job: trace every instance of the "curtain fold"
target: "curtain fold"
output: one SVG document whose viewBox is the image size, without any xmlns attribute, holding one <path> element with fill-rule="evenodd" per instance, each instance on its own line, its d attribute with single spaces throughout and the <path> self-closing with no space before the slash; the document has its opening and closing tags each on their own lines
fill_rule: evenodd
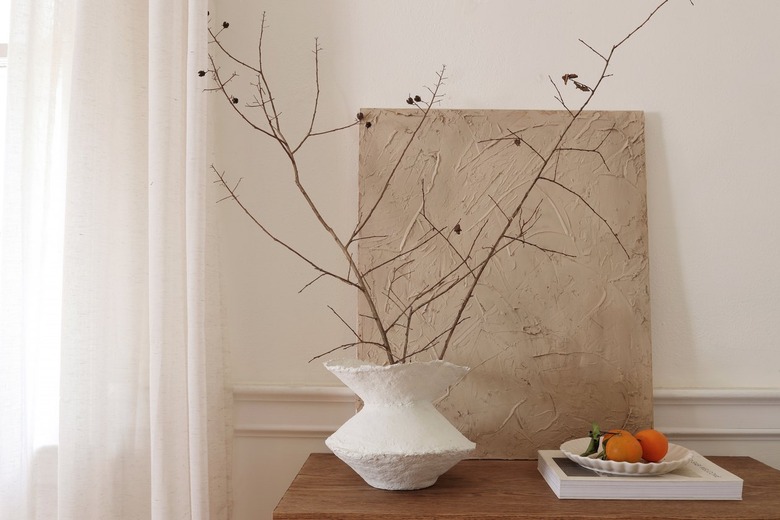
<svg viewBox="0 0 780 520">
<path fill-rule="evenodd" d="M 61 220 L 61 317 L 58 426 L 56 438 L 44 451 L 28 443 L 17 443 L 13 470 L 2 469 L 3 482 L 24 475 L 18 488 L 3 491 L 2 497 L 16 500 L 16 509 L 0 509 L 1 518 L 114 519 L 225 519 L 229 517 L 228 476 L 229 437 L 226 426 L 230 414 L 220 330 L 216 238 L 212 221 L 215 197 L 207 166 L 206 99 L 196 73 L 207 62 L 207 1 L 177 0 L 138 2 L 88 0 L 50 1 L 49 15 L 65 9 L 60 38 L 53 38 L 49 48 L 71 49 L 57 70 L 60 85 L 43 98 L 60 100 L 68 123 L 59 142 L 68 143 L 54 178 L 63 183 L 64 216 Z M 27 415 L 36 404 L 19 398 L 2 409 L 4 423 L 9 410 L 19 428 L 2 435 L 22 439 L 29 434 Z M 21 338 L 11 370 L 37 367 L 27 353 L 35 347 Z M 44 461 L 45 485 L 36 485 L 28 471 L 34 458 Z M 20 296 L 29 293 L 31 280 L 4 276 Z M 30 83 L 21 80 L 9 86 L 9 97 L 25 96 Z M 23 222 L 12 227 L 29 236 L 38 233 Z M 39 0 L 18 1 L 32 12 Z M 28 202 L 34 208 L 46 203 L 35 195 Z M 9 55 L 25 49 L 11 41 Z M 18 176 L 26 180 L 29 170 L 21 164 Z M 34 310 L 24 316 L 34 325 L 37 315 Z M 30 382 L 18 378 L 12 382 L 19 388 Z M 16 239 L 3 233 L 2 246 Z M 1 447 L 4 463 L 12 451 Z M 3 294 L 4 308 L 14 303 Z M 43 131 L 56 136 L 48 122 Z M 47 56 L 40 66 L 54 66 Z M 19 42 L 36 40 L 26 34 Z M 20 54 L 20 63 L 33 57 Z M 25 512 L 6 516 L 6 511 Z M 15 263 L 26 265 L 26 257 Z"/>
<path fill-rule="evenodd" d="M 68 35 L 71 8 L 55 0 L 40 0 L 35 2 L 12 1 L 9 43 L 5 155 L 1 164 L 0 195 L 0 519 L 52 518 L 57 503 L 56 456 L 59 385 L 60 325 L 65 156 L 62 139 L 67 123 L 65 100 L 69 78 L 70 49 Z"/>
</svg>

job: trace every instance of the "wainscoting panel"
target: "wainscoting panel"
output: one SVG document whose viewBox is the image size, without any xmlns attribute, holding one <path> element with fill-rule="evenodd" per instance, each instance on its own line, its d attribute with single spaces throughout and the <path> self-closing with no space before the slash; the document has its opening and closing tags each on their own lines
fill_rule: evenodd
<svg viewBox="0 0 780 520">
<path fill-rule="evenodd" d="M 309 438 L 324 439 L 332 433 L 355 412 L 355 395 L 345 387 L 282 386 L 238 385 L 234 387 L 234 425 L 236 437 Z"/>
<path fill-rule="evenodd" d="M 270 520 L 274 508 L 310 452 L 328 452 L 323 440 L 355 412 L 355 399 L 351 391 L 343 387 L 236 385 L 234 389 L 234 520 Z M 705 455 L 747 455 L 780 469 L 780 389 L 654 389 L 655 427 L 668 435 L 671 441 L 693 449 Z"/>
<path fill-rule="evenodd" d="M 780 470 L 780 389 L 654 389 L 654 418 L 656 428 L 666 433 L 671 441 L 695 450 L 705 455 L 741 455 L 750 456 Z"/>
</svg>

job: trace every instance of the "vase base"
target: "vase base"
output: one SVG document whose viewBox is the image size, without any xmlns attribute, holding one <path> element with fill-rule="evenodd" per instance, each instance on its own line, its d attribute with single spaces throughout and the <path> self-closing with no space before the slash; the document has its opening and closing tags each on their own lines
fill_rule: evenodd
<svg viewBox="0 0 780 520">
<path fill-rule="evenodd" d="M 473 452 L 473 449 L 459 450 L 419 454 L 376 454 L 356 453 L 331 447 L 335 455 L 352 468 L 367 484 L 378 489 L 398 491 L 405 490 L 416 490 L 426 488 L 435 484 L 440 476 Z"/>
</svg>

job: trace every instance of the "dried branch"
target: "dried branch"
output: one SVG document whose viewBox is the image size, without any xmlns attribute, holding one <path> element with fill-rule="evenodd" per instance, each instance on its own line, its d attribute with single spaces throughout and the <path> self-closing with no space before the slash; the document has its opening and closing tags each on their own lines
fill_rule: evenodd
<svg viewBox="0 0 780 520">
<path fill-rule="evenodd" d="M 376 265 L 366 269 L 363 275 L 367 275 L 376 270 L 386 265 L 391 263 L 400 258 L 408 255 L 428 243 L 435 238 L 436 234 L 432 234 L 419 242 L 414 246 L 397 254 L 390 258 Z"/>
<path fill-rule="evenodd" d="M 351 127 L 356 123 L 322 132 L 313 132 L 319 103 L 320 88 L 319 83 L 319 45 L 315 40 L 315 82 L 316 92 L 309 129 L 296 147 L 291 147 L 282 129 L 280 118 L 281 114 L 277 109 L 267 76 L 263 67 L 263 41 L 266 25 L 266 15 L 263 14 L 258 43 L 258 67 L 252 67 L 237 59 L 219 42 L 218 33 L 210 32 L 213 42 L 230 58 L 257 73 L 257 91 L 256 106 L 261 108 L 269 129 L 263 128 L 251 121 L 237 106 L 237 99 L 230 96 L 225 87 L 227 82 L 221 80 L 214 58 L 210 56 L 212 75 L 218 88 L 241 118 L 253 128 L 274 141 L 281 147 L 290 165 L 295 186 L 319 224 L 331 237 L 346 261 L 349 269 L 346 277 L 324 270 L 285 242 L 270 233 L 266 227 L 240 202 L 236 194 L 225 181 L 225 177 L 214 168 L 220 180 L 229 193 L 229 198 L 235 200 L 256 225 L 275 241 L 308 263 L 318 271 L 358 289 L 366 301 L 382 341 L 381 345 L 385 352 L 389 363 L 394 363 L 395 359 L 388 336 L 375 302 L 375 298 L 364 274 L 360 270 L 349 249 L 349 244 L 341 240 L 333 228 L 326 220 L 306 188 L 303 184 L 295 154 L 307 140 L 315 135 L 322 135 Z M 356 281 L 350 280 L 353 275 Z"/>
<path fill-rule="evenodd" d="M 214 60 L 213 56 L 209 55 L 209 59 L 211 66 L 212 77 L 217 84 L 216 90 L 222 92 L 230 107 L 252 128 L 271 138 L 276 138 L 272 133 L 259 126 L 249 119 L 236 105 L 233 101 L 234 98 L 228 93 L 225 87 L 229 81 L 236 77 L 235 73 L 226 81 L 222 81 L 219 72 L 219 70 Z"/>
<path fill-rule="evenodd" d="M 613 46 L 608 58 L 606 60 L 607 62 L 611 58 L 614 51 L 624 43 L 647 24 L 652 17 L 670 0 L 663 0 L 647 17 L 642 23 L 638 26 L 619 42 Z"/>
<path fill-rule="evenodd" d="M 342 344 L 313 358 L 318 359 L 339 350 L 365 345 L 381 348 L 390 364 L 406 361 L 423 352 L 434 350 L 439 359 L 444 358 L 460 325 L 469 318 L 464 313 L 489 264 L 506 248 L 518 243 L 552 255 L 573 256 L 535 243 L 527 237 L 541 216 L 540 201 L 527 219 L 522 215 L 529 197 L 540 181 L 552 183 L 576 197 L 606 225 L 628 257 L 628 252 L 611 226 L 582 196 L 557 180 L 557 172 L 551 177 L 544 175 L 555 159 L 555 173 L 562 152 L 596 153 L 608 171 L 608 165 L 600 149 L 610 133 L 594 148 L 578 147 L 565 141 L 606 77 L 615 51 L 643 27 L 668 0 L 664 0 L 647 18 L 605 54 L 579 40 L 604 61 L 603 70 L 595 83 L 586 84 L 577 80 L 577 74 L 564 74 L 562 83 L 587 94 L 575 111 L 566 103 L 560 87 L 548 76 L 557 94 L 555 98 L 571 116 L 554 142 L 536 147 L 517 131 L 490 141 L 509 140 L 517 147 L 527 146 L 539 160 L 521 197 L 514 202 L 512 208 L 502 208 L 495 199 L 489 197 L 504 219 L 498 235 L 487 238 L 482 235 L 489 219 L 485 218 L 465 252 L 451 234 L 462 234 L 460 221 L 450 229 L 438 225 L 426 206 L 425 186 L 422 182 L 423 198 L 418 224 L 429 227 L 415 243 L 374 266 L 360 267 L 351 247 L 360 240 L 383 238 L 376 235 L 361 236 L 381 204 L 385 203 L 391 185 L 435 105 L 441 101 L 446 68 L 442 67 L 432 88 L 426 87 L 430 95 L 428 99 L 410 95 L 406 102 L 419 110 L 419 120 L 379 189 L 375 200 L 363 208 L 349 237 L 343 240 L 327 220 L 304 184 L 296 155 L 311 139 L 364 124 L 367 130 L 372 124 L 360 112 L 353 122 L 326 130 L 315 131 L 321 99 L 319 40 L 314 41 L 314 96 L 306 130 L 292 142 L 282 128 L 282 113 L 278 110 L 263 63 L 266 17 L 263 13 L 258 41 L 257 65 L 253 66 L 237 58 L 218 40 L 222 31 L 209 31 L 211 40 L 226 57 L 257 76 L 256 94 L 252 103 L 239 106 L 239 100 L 228 91 L 238 74 L 224 78 L 213 57 L 209 56 L 211 76 L 216 86 L 208 90 L 221 92 L 230 106 L 250 127 L 279 145 L 288 163 L 293 183 L 321 228 L 331 238 L 344 260 L 346 275 L 340 275 L 326 269 L 274 234 L 242 203 L 237 192 L 240 181 L 231 186 L 223 173 L 211 167 L 228 195 L 222 199 L 234 201 L 267 236 L 305 262 L 317 272 L 317 276 L 301 288 L 301 292 L 323 278 L 330 277 L 358 290 L 368 310 L 360 314 L 361 318 L 370 320 L 374 329 L 364 337 L 329 305 L 328 307 L 355 337 L 355 341 Z M 404 279 L 412 280 L 415 265 L 412 254 L 436 239 L 441 239 L 456 256 L 454 264 L 421 289 L 401 291 Z M 426 312 L 430 305 L 449 295 L 459 286 L 465 289 L 448 327 L 425 344 L 415 349 L 410 343 L 412 329 L 426 323 Z M 392 268 L 386 289 L 372 287 L 369 277 L 379 268 Z M 248 109 L 258 109 L 264 121 L 258 124 L 244 112 Z M 380 312 L 379 298 L 386 298 L 393 310 Z M 509 232 L 515 220 L 519 222 L 519 233 Z M 399 344 L 392 344 L 390 331 Z"/>
<path fill-rule="evenodd" d="M 562 147 L 557 149 L 557 152 L 568 151 L 587 153 L 593 153 L 598 155 L 601 160 L 607 171 L 611 171 L 603 155 L 599 150 L 595 149 L 588 149 L 568 147 Z"/>
<path fill-rule="evenodd" d="M 504 238 L 522 243 L 522 244 L 530 246 L 535 248 L 541 251 L 546 253 L 550 253 L 572 258 L 575 258 L 575 255 L 570 254 L 560 251 L 546 248 L 534 243 L 528 241 L 519 237 L 507 236 L 505 234 Z"/>
<path fill-rule="evenodd" d="M 607 58 L 590 45 L 580 38 L 579 41 L 598 56 L 603 60 L 607 62 Z"/>
<path fill-rule="evenodd" d="M 293 148 L 292 153 L 296 153 L 310 137 L 324 135 L 344 130 L 359 124 L 359 120 L 355 119 L 352 123 L 324 131 L 314 132 L 314 126 L 318 110 L 321 91 L 319 77 L 319 54 L 322 49 L 319 45 L 317 37 L 315 40 L 314 56 L 315 66 L 315 87 L 316 91 L 313 106 L 309 127 L 307 132 L 296 147 Z"/>
<path fill-rule="evenodd" d="M 273 121 L 275 121 L 276 125 L 275 129 L 277 134 L 281 134 L 281 129 L 279 115 L 280 115 L 276 108 L 273 96 L 263 68 L 263 39 L 266 27 L 266 13 L 263 12 L 261 20 L 260 32 L 257 45 L 258 49 L 258 76 L 262 82 L 259 86 L 262 93 L 263 89 L 267 94 L 273 116 L 268 118 L 273 129 Z"/>
<path fill-rule="evenodd" d="M 284 241 L 280 239 L 259 221 L 253 214 L 242 202 L 239 198 L 235 190 L 238 185 L 232 187 L 228 184 L 224 173 L 218 171 L 212 164 L 211 169 L 217 176 L 219 181 L 229 194 L 226 198 L 232 199 L 244 212 L 263 232 L 267 236 L 273 241 L 286 249 L 302 260 L 323 275 L 332 277 L 352 287 L 359 288 L 357 284 L 325 269 L 321 267 Z"/>
<path fill-rule="evenodd" d="M 403 149 L 400 156 L 389 173 L 383 187 L 376 200 L 367 213 L 365 217 L 361 218 L 352 234 L 348 243 L 349 244 L 355 239 L 370 220 L 376 209 L 382 201 L 393 180 L 394 176 L 411 145 L 414 141 L 419 131 L 425 122 L 433 104 L 439 99 L 439 90 L 443 86 L 445 78 L 444 74 L 447 67 L 443 66 L 440 72 L 437 73 L 437 79 L 434 89 L 430 89 L 431 95 L 431 101 L 424 110 L 421 118 L 418 124 L 415 128 L 406 145 Z"/>
<path fill-rule="evenodd" d="M 459 275 L 452 279 L 450 278 L 454 275 L 466 264 L 466 260 L 472 257 L 473 250 L 478 242 L 482 232 L 487 224 L 487 220 L 485 220 L 475 236 L 469 249 L 463 260 L 442 276 L 433 284 L 428 287 L 424 288 L 414 295 L 409 298 L 409 303 L 405 306 L 401 306 L 397 304 L 401 309 L 401 313 L 391 321 L 388 330 L 397 325 L 399 320 L 409 312 L 416 313 L 451 290 L 473 273 L 478 266 L 467 270 L 465 274 Z M 422 299 L 432 294 L 433 292 L 433 296 L 426 300 Z M 445 287 L 441 291 L 435 292 L 443 286 Z"/>
<path fill-rule="evenodd" d="M 310 363 L 316 360 L 324 357 L 337 351 L 352 348 L 361 345 L 369 345 L 384 349 L 384 345 L 381 343 L 369 341 L 357 341 L 355 342 L 345 343 L 315 356 L 309 360 L 309 364 Z"/>
<path fill-rule="evenodd" d="M 499 211 L 505 218 L 507 221 L 511 220 L 509 216 L 503 210 L 498 203 L 492 196 L 488 194 L 488 196 L 495 206 Z"/>
<path fill-rule="evenodd" d="M 299 294 L 301 293 L 307 288 L 312 285 L 325 276 L 324 274 L 320 274 L 315 278 L 302 287 L 298 292 Z"/>
<path fill-rule="evenodd" d="M 424 180 L 421 184 L 422 190 L 422 206 L 420 214 L 433 231 L 444 240 L 451 250 L 459 257 L 463 264 L 467 264 L 467 259 L 463 257 L 457 247 L 452 242 L 447 235 L 444 234 L 441 229 L 436 226 L 428 217 L 426 213 L 426 202 L 424 184 Z M 459 230 L 459 224 L 455 224 L 457 225 Z"/>
<path fill-rule="evenodd" d="M 399 362 L 403 363 L 417 355 L 428 350 L 433 349 L 438 342 L 445 333 L 448 331 L 446 330 L 440 333 L 432 339 L 422 347 L 409 354 L 404 353 L 403 357 L 399 358 Z M 461 319 L 458 325 L 459 325 L 468 319 L 468 317 Z"/>
<path fill-rule="evenodd" d="M 605 224 L 620 246 L 627 258 L 630 259 L 630 256 L 619 237 L 607 220 L 596 211 L 586 199 L 576 192 L 559 182 L 555 180 L 544 177 L 539 177 L 539 180 L 543 180 L 558 186 L 576 197 L 586 205 L 591 212 L 595 215 Z"/>
<path fill-rule="evenodd" d="M 507 135 L 501 137 L 481 140 L 477 143 L 491 142 L 504 141 L 512 141 L 514 145 L 519 147 L 523 145 L 527 146 L 535 155 L 543 161 L 545 160 L 545 157 L 532 145 L 519 134 L 515 131 L 509 130 Z"/>
<path fill-rule="evenodd" d="M 211 40 L 209 43 L 215 43 L 224 54 L 233 61 L 243 66 L 253 72 L 259 75 L 260 70 L 248 64 L 234 56 L 231 52 L 222 45 L 218 38 L 219 34 L 223 31 L 221 31 L 214 33 L 210 27 L 208 30 Z"/>
<path fill-rule="evenodd" d="M 351 325 L 348 324 L 341 315 L 338 314 L 338 313 L 332 306 L 328 305 L 328 307 L 332 312 L 354 335 L 358 340 L 362 341 L 361 337 L 360 336 Z"/>
<path fill-rule="evenodd" d="M 449 348 L 455 332 L 480 280 L 486 269 L 490 259 L 495 257 L 504 240 L 512 221 L 517 217 L 529 196 L 539 181 L 543 179 L 542 175 L 557 149 L 561 147 L 564 140 L 575 123 L 593 99 L 603 81 L 607 77 L 610 64 L 615 51 L 641 28 L 645 26 L 648 22 L 668 0 L 664 1 L 640 24 L 625 37 L 612 47 L 608 55 L 604 57 L 604 64 L 598 80 L 593 87 L 588 87 L 587 96 L 562 131 L 556 143 L 544 157 L 542 163 L 526 191 L 499 235 L 490 248 L 487 257 L 487 261 L 483 262 L 477 271 L 466 293 L 461 302 L 439 355 L 439 359 L 443 359 Z M 623 245 L 619 242 L 625 253 L 629 256 Z M 610 231 L 617 237 L 610 227 Z M 553 182 L 558 182 L 548 179 L 544 179 Z"/>
<path fill-rule="evenodd" d="M 564 101 L 563 96 L 557 85 L 554 81 L 551 76 L 547 75 L 550 81 L 557 92 L 557 96 L 554 96 L 557 101 L 563 106 L 572 117 L 575 115 L 572 112 L 568 107 Z M 568 74 L 563 77 L 566 78 L 572 76 Z"/>
</svg>

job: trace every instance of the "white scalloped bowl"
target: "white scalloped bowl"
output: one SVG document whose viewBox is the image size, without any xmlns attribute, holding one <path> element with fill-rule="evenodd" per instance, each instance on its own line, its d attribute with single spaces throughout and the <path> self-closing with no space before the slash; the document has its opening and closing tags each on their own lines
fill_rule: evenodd
<svg viewBox="0 0 780 520">
<path fill-rule="evenodd" d="M 568 441 L 561 445 L 560 449 L 567 457 L 581 466 L 602 473 L 625 476 L 648 476 L 664 474 L 675 470 L 685 465 L 691 460 L 693 453 L 684 447 L 669 442 L 668 454 L 659 462 L 655 463 L 637 462 L 639 463 L 619 462 L 594 458 L 595 454 L 588 457 L 580 456 L 587 448 L 591 440 L 587 437 Z"/>
</svg>

